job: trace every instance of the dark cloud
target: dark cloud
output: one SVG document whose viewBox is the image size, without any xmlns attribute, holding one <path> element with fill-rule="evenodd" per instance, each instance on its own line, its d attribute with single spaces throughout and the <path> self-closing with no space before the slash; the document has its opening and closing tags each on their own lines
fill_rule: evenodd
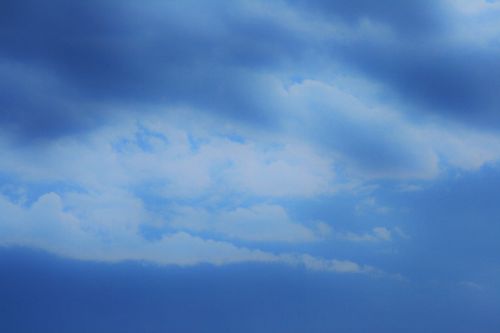
<svg viewBox="0 0 500 333">
<path fill-rule="evenodd" d="M 264 109 L 265 100 L 260 99 L 260 81 L 252 70 L 273 66 L 299 53 L 297 37 L 288 33 L 283 23 L 268 20 L 256 15 L 242 13 L 238 6 L 225 6 L 215 1 L 211 6 L 186 2 L 181 5 L 169 2 L 151 2 L 141 5 L 118 1 L 73 3 L 56 0 L 42 3 L 35 1 L 4 1 L 1 5 L 1 45 L 0 57 L 4 88 L 0 97 L 0 121 L 18 130 L 21 135 L 57 136 L 66 128 L 71 129 L 100 117 L 110 104 L 117 106 L 177 105 L 182 104 L 207 109 L 238 118 L 266 122 L 270 116 Z M 24 79 L 33 75 L 38 83 L 34 85 Z"/>
<path fill-rule="evenodd" d="M 375 81 L 381 82 L 393 92 L 398 101 L 404 108 L 457 120 L 478 126 L 500 127 L 500 116 L 498 112 L 500 105 L 500 52 L 494 44 L 474 45 L 457 42 L 457 36 L 451 37 L 452 28 L 460 25 L 460 17 L 455 14 L 440 1 L 402 1 L 392 0 L 378 1 L 360 0 L 314 1 L 292 0 L 288 2 L 304 10 L 315 18 L 319 18 L 333 22 L 344 22 L 356 28 L 363 19 L 389 27 L 393 35 L 372 33 L 368 36 L 353 36 L 349 39 L 335 39 L 330 43 L 329 52 L 336 61 L 340 61 L 346 66 L 343 70 L 352 70 Z"/>
<path fill-rule="evenodd" d="M 0 74 L 2 78 L 0 94 L 0 125 L 23 138 L 50 138 L 95 126 L 112 114 L 126 110 L 164 109 L 168 106 L 188 106 L 222 116 L 262 125 L 275 124 L 278 112 L 279 98 L 266 78 L 267 74 L 288 78 L 296 76 L 307 78 L 321 77 L 324 68 L 336 67 L 345 72 L 357 72 L 371 80 L 382 82 L 406 107 L 479 124 L 498 125 L 500 119 L 497 115 L 500 99 L 496 93 L 500 85 L 498 52 L 487 48 L 480 50 L 470 46 L 457 46 L 448 39 L 444 27 L 451 16 L 445 14 L 439 2 L 413 0 L 402 2 L 394 0 L 376 1 L 309 1 L 295 0 L 252 6 L 247 3 L 218 1 L 206 2 L 191 1 L 175 2 L 88 1 L 75 3 L 59 0 L 41 2 L 33 0 L 19 1 L 7 0 L 0 3 Z M 397 34 L 389 41 L 382 35 L 329 39 L 323 32 L 304 29 L 310 19 L 349 23 L 354 29 L 363 18 L 388 26 Z M 297 29 L 297 22 L 292 23 L 283 5 L 302 18 L 303 27 Z"/>
<path fill-rule="evenodd" d="M 433 176 L 435 172 L 435 167 L 432 153 L 429 150 L 429 146 L 421 143 L 413 136 L 406 132 L 405 125 L 386 119 L 381 115 L 377 118 L 369 120 L 352 119 L 347 115 L 336 112 L 335 107 L 326 107 L 313 121 L 304 120 L 302 124 L 308 127 L 306 137 L 312 137 L 318 143 L 327 149 L 342 154 L 336 158 L 349 166 L 350 171 L 370 177 L 395 178 L 404 178 L 408 177 L 419 178 L 427 178 Z M 363 111 L 367 114 L 375 111 L 367 108 Z"/>
<path fill-rule="evenodd" d="M 468 48 L 443 41 L 434 41 L 430 37 L 428 43 L 413 43 L 403 42 L 395 44 L 382 41 L 377 42 L 366 41 L 340 47 L 336 46 L 333 53 L 354 68 L 378 81 L 385 83 L 398 97 L 401 103 L 418 111 L 440 115 L 480 126 L 496 127 L 500 126 L 500 116 L 498 112 L 500 105 L 500 54 L 497 50 L 479 49 Z"/>
</svg>

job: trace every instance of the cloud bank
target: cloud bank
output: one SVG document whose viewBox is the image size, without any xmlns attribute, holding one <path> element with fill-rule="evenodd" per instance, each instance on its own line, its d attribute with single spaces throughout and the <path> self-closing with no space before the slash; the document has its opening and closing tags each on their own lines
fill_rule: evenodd
<svg viewBox="0 0 500 333">
<path fill-rule="evenodd" d="M 168 264 L 223 263 L 249 261 L 297 263 L 307 268 L 341 272 L 373 272 L 378 270 L 352 262 L 309 255 L 305 247 L 341 240 L 378 246 L 395 242 L 398 226 L 385 224 L 378 214 L 392 210 L 375 204 L 376 189 L 392 181 L 400 188 L 423 188 L 411 183 L 430 183 L 453 173 L 476 172 L 488 166 L 496 166 L 500 157 L 499 106 L 500 77 L 498 19 L 500 8 L 497 2 L 471 1 L 305 1 L 161 2 L 87 1 L 79 4 L 56 0 L 46 2 L 6 0 L 0 4 L 0 144 L 1 244 L 38 247 L 75 258 L 97 260 L 146 260 Z M 326 200 L 337 200 L 337 195 L 348 196 L 363 215 L 378 220 L 338 232 L 336 216 L 297 209 Z M 326 216 L 326 222 L 314 215 Z"/>
</svg>

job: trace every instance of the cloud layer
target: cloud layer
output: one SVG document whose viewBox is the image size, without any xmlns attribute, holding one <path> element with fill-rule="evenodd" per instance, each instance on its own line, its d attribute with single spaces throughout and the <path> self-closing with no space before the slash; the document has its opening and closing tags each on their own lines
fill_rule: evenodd
<svg viewBox="0 0 500 333">
<path fill-rule="evenodd" d="M 1 244 L 38 247 L 75 258 L 98 260 L 147 260 L 165 264 L 226 263 L 243 261 L 286 262 L 314 269 L 341 272 L 381 272 L 374 268 L 332 256 L 327 259 L 311 254 L 326 243 L 347 241 L 354 247 L 363 244 L 379 248 L 408 239 L 398 226 L 383 219 L 398 209 L 376 204 L 377 189 L 393 184 L 400 189 L 421 189 L 432 182 L 454 174 L 480 172 L 483 168 L 496 166 L 500 156 L 499 116 L 500 61 L 498 25 L 499 3 L 479 1 L 308 1 L 160 2 L 88 1 L 81 3 L 6 0 L 0 4 L 0 151 Z M 336 215 L 304 208 L 323 202 L 335 203 L 340 196 L 348 197 L 363 223 L 346 222 Z"/>
</svg>

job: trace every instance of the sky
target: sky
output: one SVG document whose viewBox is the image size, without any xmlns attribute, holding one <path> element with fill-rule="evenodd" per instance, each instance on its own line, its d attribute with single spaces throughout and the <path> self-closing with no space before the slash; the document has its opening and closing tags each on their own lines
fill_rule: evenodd
<svg viewBox="0 0 500 333">
<path fill-rule="evenodd" d="M 343 0 L 127 1 L 2 0 L 0 8 L 0 332 L 104 332 L 257 332 L 261 333 L 344 332 L 498 332 L 500 320 L 500 93 L 500 2 L 477 0 Z"/>
</svg>

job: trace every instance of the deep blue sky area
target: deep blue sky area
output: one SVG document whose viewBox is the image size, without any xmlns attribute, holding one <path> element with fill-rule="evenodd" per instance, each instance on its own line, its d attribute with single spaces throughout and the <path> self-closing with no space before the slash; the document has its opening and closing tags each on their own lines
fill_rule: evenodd
<svg viewBox="0 0 500 333">
<path fill-rule="evenodd" d="M 500 325 L 500 0 L 237 0 L 131 1 L 1 0 L 0 5 L 0 333 L 224 332 L 287 333 L 417 332 L 456 333 L 499 333 Z"/>
<path fill-rule="evenodd" d="M 434 285 L 419 286 L 413 283 L 387 281 L 361 276 L 355 278 L 300 270 L 279 266 L 241 264 L 219 268 L 204 265 L 194 268 L 161 267 L 134 263 L 106 264 L 65 260 L 37 251 L 15 248 L 2 250 L 0 255 L 3 265 L 1 270 L 2 296 L 0 329 L 5 332 L 163 332 L 173 331 L 192 332 L 236 331 L 243 332 L 364 332 L 368 331 L 401 332 L 468 332 L 472 331 L 497 332 L 500 322 L 497 315 L 498 294 L 479 294 L 466 290 L 456 291 Z"/>
</svg>

